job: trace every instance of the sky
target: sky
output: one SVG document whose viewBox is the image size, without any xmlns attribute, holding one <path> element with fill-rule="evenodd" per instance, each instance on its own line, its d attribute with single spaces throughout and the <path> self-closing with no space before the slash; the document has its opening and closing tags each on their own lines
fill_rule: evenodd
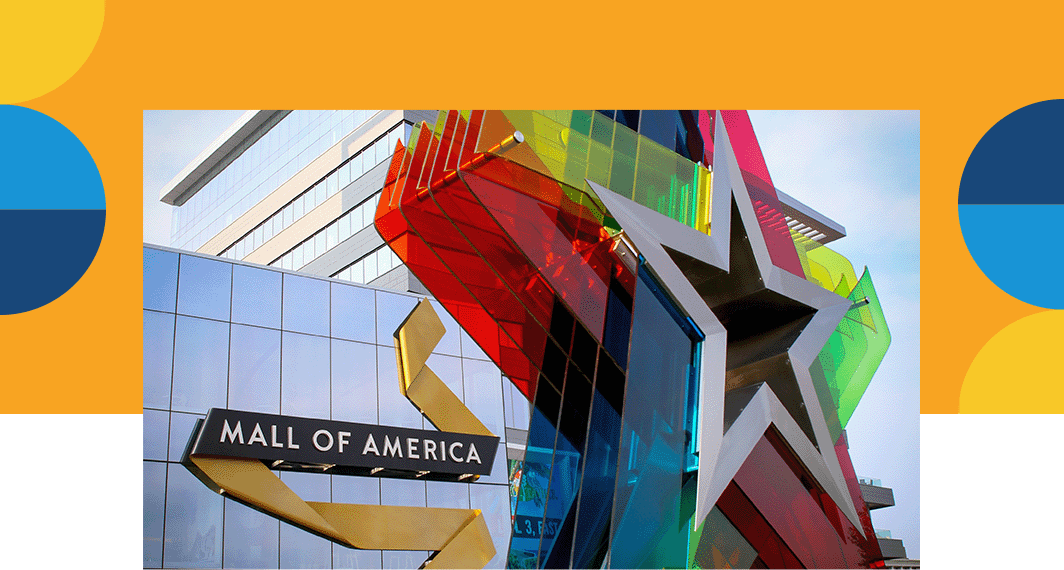
<svg viewBox="0 0 1064 570">
<path fill-rule="evenodd" d="M 749 111 L 774 185 L 845 227 L 848 235 L 829 246 L 850 259 L 858 276 L 867 265 L 879 296 L 892 337 L 892 344 L 847 427 L 852 461 L 858 476 L 882 479 L 883 485 L 893 489 L 896 506 L 872 512 L 873 527 L 892 531 L 892 537 L 903 539 L 909 558 L 920 558 L 919 311 L 919 113 L 915 111 Z M 169 246 L 171 207 L 158 200 L 163 187 L 245 111 L 144 111 L 144 242 Z"/>
</svg>

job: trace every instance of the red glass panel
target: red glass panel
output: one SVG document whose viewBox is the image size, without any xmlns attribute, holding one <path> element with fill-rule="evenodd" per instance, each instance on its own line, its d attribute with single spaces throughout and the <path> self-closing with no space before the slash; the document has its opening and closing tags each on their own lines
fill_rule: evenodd
<svg viewBox="0 0 1064 570">
<path fill-rule="evenodd" d="M 758 552 L 758 557 L 752 567 L 771 568 L 805 568 L 779 535 L 733 480 L 718 499 L 717 506 L 720 510 Z"/>
</svg>

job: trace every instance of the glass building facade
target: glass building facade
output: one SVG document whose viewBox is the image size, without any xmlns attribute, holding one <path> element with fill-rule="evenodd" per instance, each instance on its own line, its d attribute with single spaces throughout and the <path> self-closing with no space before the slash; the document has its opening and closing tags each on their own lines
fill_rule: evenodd
<svg viewBox="0 0 1064 570">
<path fill-rule="evenodd" d="M 364 423 L 434 429 L 400 393 L 392 334 L 416 303 L 419 297 L 227 260 L 146 246 L 144 257 L 144 567 L 269 568 L 415 568 L 425 560 L 427 552 L 363 551 L 340 546 L 211 492 L 179 462 L 197 420 L 213 407 Z M 491 475 L 473 483 L 404 480 L 281 471 L 281 480 L 307 501 L 482 509 L 498 553 L 488 567 L 504 566 L 510 527 L 505 426 L 527 423 L 528 409 L 515 409 L 510 387 L 504 384 L 499 370 L 441 309 L 447 332 L 427 363 L 501 441 Z"/>
</svg>

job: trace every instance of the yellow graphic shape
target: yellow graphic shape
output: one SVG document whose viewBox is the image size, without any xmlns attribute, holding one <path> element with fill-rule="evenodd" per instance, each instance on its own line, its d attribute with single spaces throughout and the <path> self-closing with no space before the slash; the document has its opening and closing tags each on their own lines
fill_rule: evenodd
<svg viewBox="0 0 1064 570">
<path fill-rule="evenodd" d="M 99 37 L 104 22 L 104 0 L 59 0 L 48 2 L 5 2 L 0 19 L 0 90 L 0 103 L 16 103 L 36 98 L 53 90 L 68 80 L 80 69 L 92 51 Z"/>
<path fill-rule="evenodd" d="M 1064 413 L 1064 368 L 1061 364 L 1061 350 L 1064 345 L 1064 311 L 1052 310 L 1027 316 L 1007 326 L 990 339 L 977 354 L 966 375 L 961 390 L 959 412 L 964 413 L 1050 413 L 1057 414 Z"/>
<path fill-rule="evenodd" d="M 427 299 L 423 299 L 414 309 L 394 333 L 400 390 L 439 430 L 495 437 L 426 364 L 431 352 L 444 336 L 445 328 Z"/>
<path fill-rule="evenodd" d="M 421 568 L 483 568 L 496 553 L 483 514 L 479 509 L 462 509 L 326 503 L 304 501 L 258 459 L 199 456 L 194 455 L 189 458 L 194 468 L 193 473 L 212 490 L 320 536 L 353 548 L 379 550 L 427 550 L 436 552 L 423 564 Z"/>
</svg>

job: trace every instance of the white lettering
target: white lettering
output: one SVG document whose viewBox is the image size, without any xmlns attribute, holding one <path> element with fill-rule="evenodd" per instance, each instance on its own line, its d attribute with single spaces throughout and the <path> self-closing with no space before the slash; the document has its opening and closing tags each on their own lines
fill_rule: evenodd
<svg viewBox="0 0 1064 570">
<path fill-rule="evenodd" d="M 431 457 L 432 460 L 437 460 L 436 452 L 437 446 L 435 441 L 431 440 L 423 440 L 423 454 L 425 459 L 427 460 Z"/>
<path fill-rule="evenodd" d="M 248 442 L 248 446 L 256 442 L 256 441 L 261 442 L 262 446 L 268 447 L 264 434 L 259 424 L 257 422 L 251 436 Z"/>
<path fill-rule="evenodd" d="M 416 447 L 418 440 L 417 438 L 406 438 L 407 448 L 407 457 L 410 459 L 420 459 L 420 457 L 416 451 Z"/>
<path fill-rule="evenodd" d="M 329 451 L 332 447 L 334 442 L 332 434 L 326 430 L 321 429 L 315 432 L 312 439 L 315 447 L 320 451 Z M 328 444 L 323 446 L 318 442 L 319 435 L 323 435 L 327 436 L 328 440 Z"/>
<path fill-rule="evenodd" d="M 299 449 L 299 445 L 293 443 L 293 427 L 289 426 L 287 431 L 288 437 L 288 449 Z"/>
<path fill-rule="evenodd" d="M 385 444 L 384 455 L 393 456 L 403 457 L 402 452 L 400 441 L 398 437 L 395 438 L 394 443 L 385 436 Z"/>
<path fill-rule="evenodd" d="M 349 443 L 347 439 L 351 434 L 350 432 L 342 431 L 338 431 L 337 437 L 338 441 L 338 452 L 343 453 L 345 445 Z"/>
<path fill-rule="evenodd" d="M 465 461 L 459 457 L 455 455 L 455 447 L 461 448 L 463 444 L 460 442 L 455 442 L 450 445 L 448 450 L 452 461 L 461 463 Z"/>
<path fill-rule="evenodd" d="M 237 441 L 242 445 L 244 442 L 240 420 L 236 422 L 235 431 L 230 427 L 227 420 L 224 420 L 223 430 L 221 436 L 220 443 L 224 443 L 228 435 L 231 444 Z"/>
<path fill-rule="evenodd" d="M 478 464 L 482 464 L 478 454 L 474 443 L 470 443 L 469 453 L 466 462 L 470 462 L 474 461 L 478 463 Z"/>
<path fill-rule="evenodd" d="M 283 448 L 284 446 L 283 444 L 277 441 L 277 425 L 271 425 L 271 443 L 272 447 Z"/>
<path fill-rule="evenodd" d="M 377 445 L 372 435 L 373 434 L 369 434 L 367 439 L 363 450 L 362 455 L 366 455 L 367 453 L 372 452 L 376 456 L 380 456 Z"/>
</svg>

